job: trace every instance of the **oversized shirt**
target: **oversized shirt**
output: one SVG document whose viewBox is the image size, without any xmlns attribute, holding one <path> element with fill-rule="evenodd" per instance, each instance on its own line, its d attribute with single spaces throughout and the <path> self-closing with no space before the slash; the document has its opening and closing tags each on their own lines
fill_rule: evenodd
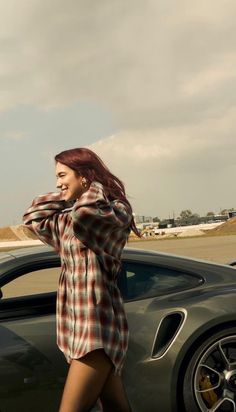
<svg viewBox="0 0 236 412">
<path fill-rule="evenodd" d="M 61 193 L 51 193 L 37 197 L 24 215 L 23 222 L 45 243 L 54 247 L 61 257 L 61 269 L 57 297 L 57 343 L 69 362 L 73 359 L 77 359 L 96 349 L 102 348 L 111 360 L 117 373 L 121 372 L 128 343 L 128 328 L 122 300 L 116 281 L 120 266 L 121 254 L 129 234 L 132 215 L 131 210 L 128 204 L 119 200 L 109 201 L 104 192 L 103 187 L 99 182 L 93 182 L 88 189 L 73 205 L 61 199 Z"/>
</svg>

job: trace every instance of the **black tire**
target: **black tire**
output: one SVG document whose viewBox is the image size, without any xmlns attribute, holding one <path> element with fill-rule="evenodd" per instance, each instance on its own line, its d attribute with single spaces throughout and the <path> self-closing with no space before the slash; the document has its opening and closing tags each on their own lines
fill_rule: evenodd
<svg viewBox="0 0 236 412">
<path fill-rule="evenodd" d="M 216 332 L 199 344 L 196 350 L 195 349 L 190 360 L 184 376 L 183 387 L 183 399 L 186 412 L 207 412 L 210 408 L 214 408 L 218 402 L 217 412 L 230 411 L 236 409 L 236 326 L 230 328 L 226 328 L 220 331 Z M 228 395 L 231 399 L 228 400 Z"/>
</svg>

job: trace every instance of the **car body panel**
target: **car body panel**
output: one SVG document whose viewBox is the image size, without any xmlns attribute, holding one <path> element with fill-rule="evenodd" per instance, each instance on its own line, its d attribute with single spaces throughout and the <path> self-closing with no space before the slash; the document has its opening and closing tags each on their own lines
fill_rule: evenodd
<svg viewBox="0 0 236 412">
<path fill-rule="evenodd" d="M 55 330 L 54 332 L 55 319 L 55 315 L 47 315 L 36 319 L 35 317 L 29 318 L 25 317 L 10 321 L 1 322 L 0 329 L 1 342 L 0 355 L 1 366 L 0 383 L 1 412 L 17 410 L 20 411 L 33 410 L 38 412 L 42 411 L 42 404 L 40 400 L 46 405 L 48 405 L 48 410 L 56 410 L 55 407 L 58 408 L 66 372 L 63 358 L 57 349 L 55 343 Z M 42 329 L 44 332 L 42 336 Z"/>
<path fill-rule="evenodd" d="M 123 375 L 126 389 L 133 409 L 137 412 L 155 412 L 161 403 L 163 412 L 183 412 L 180 396 L 179 396 L 182 380 L 190 355 L 206 335 L 215 330 L 235 323 L 236 307 L 235 269 L 225 266 L 166 254 L 126 249 L 123 254 L 123 266 L 129 269 L 130 265 L 159 269 L 165 286 L 165 273 L 173 272 L 177 280 L 176 289 L 169 288 L 167 293 L 154 295 L 155 283 L 150 288 L 148 293 L 132 297 L 135 277 L 130 271 L 128 281 L 131 286 L 131 293 L 124 298 L 130 333 L 129 348 Z M 0 300 L 0 337 L 1 341 L 0 352 L 0 386 L 1 412 L 30 411 L 53 412 L 58 410 L 58 405 L 68 367 L 64 358 L 56 345 L 55 308 L 56 292 L 5 299 Z M 5 254 L 0 261 L 0 287 L 27 273 L 27 271 L 45 267 L 58 267 L 60 263 L 59 257 L 48 247 L 39 247 Z M 182 280 L 191 279 L 190 287 L 178 288 L 178 275 Z"/>
</svg>

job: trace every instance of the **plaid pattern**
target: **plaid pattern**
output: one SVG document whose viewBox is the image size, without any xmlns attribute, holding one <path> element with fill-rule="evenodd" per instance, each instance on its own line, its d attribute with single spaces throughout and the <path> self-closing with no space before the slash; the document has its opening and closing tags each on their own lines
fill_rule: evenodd
<svg viewBox="0 0 236 412">
<path fill-rule="evenodd" d="M 63 352 L 69 363 L 74 359 L 79 358 L 91 351 L 102 347 L 113 363 L 117 373 L 121 372 L 128 343 L 128 328 L 122 300 L 119 290 L 116 284 L 116 279 L 119 269 L 122 250 L 128 238 L 132 216 L 131 210 L 127 204 L 118 200 L 110 202 L 105 195 L 102 184 L 93 181 L 88 190 L 73 205 L 61 200 L 60 193 L 51 193 L 37 197 L 24 215 L 23 222 L 45 243 L 53 246 L 60 255 L 62 269 L 59 281 L 57 300 L 57 342 L 59 347 Z"/>
</svg>

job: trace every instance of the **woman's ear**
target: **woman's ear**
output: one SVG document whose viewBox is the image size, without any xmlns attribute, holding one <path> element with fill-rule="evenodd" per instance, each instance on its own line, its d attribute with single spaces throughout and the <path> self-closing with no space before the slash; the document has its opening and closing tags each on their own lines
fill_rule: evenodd
<svg viewBox="0 0 236 412">
<path fill-rule="evenodd" d="M 85 177 L 83 177 L 82 180 L 82 186 L 85 190 L 88 186 L 88 183 Z"/>
</svg>

